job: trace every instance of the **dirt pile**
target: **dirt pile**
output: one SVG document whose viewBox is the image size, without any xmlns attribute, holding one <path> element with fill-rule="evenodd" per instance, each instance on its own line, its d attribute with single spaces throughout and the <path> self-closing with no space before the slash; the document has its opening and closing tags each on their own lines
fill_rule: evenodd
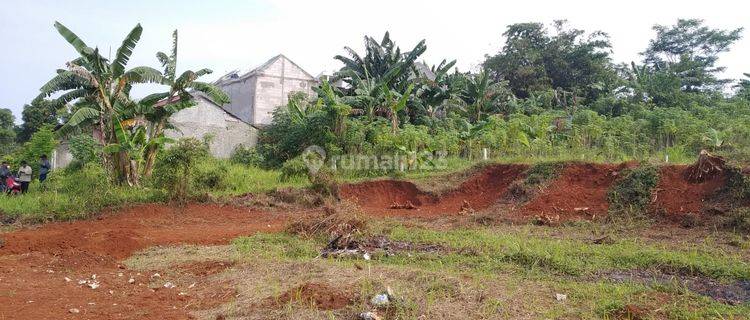
<svg viewBox="0 0 750 320">
<path fill-rule="evenodd" d="M 377 215 L 392 216 L 433 217 L 443 215 L 456 215 L 461 213 L 463 208 L 470 207 L 474 210 L 480 210 L 485 209 L 501 199 L 513 182 L 522 177 L 528 166 L 519 164 L 500 164 L 488 166 L 474 174 L 456 187 L 438 195 L 422 191 L 411 182 L 391 180 L 383 180 L 343 185 L 340 191 L 342 198 L 349 199 L 361 206 L 366 212 Z"/>
<path fill-rule="evenodd" d="M 621 171 L 633 165 L 633 163 L 611 164 L 568 163 L 560 175 L 542 192 L 538 194 L 515 213 L 519 216 L 541 216 L 548 220 L 560 221 L 580 219 L 590 219 L 606 215 L 609 207 L 607 196 L 608 191 L 613 182 L 617 179 Z"/>
<path fill-rule="evenodd" d="M 660 167 L 660 173 L 659 182 L 654 192 L 653 211 L 664 215 L 668 218 L 673 218 L 678 219 L 688 214 L 699 215 L 707 202 L 719 191 L 726 185 L 727 178 L 725 174 L 720 174 L 709 177 L 700 182 L 690 182 L 688 172 L 691 167 L 682 165 L 673 165 Z"/>
<path fill-rule="evenodd" d="M 265 299 L 264 305 L 270 307 L 280 307 L 289 303 L 298 303 L 312 305 L 319 309 L 326 310 L 334 310 L 343 308 L 357 300 L 357 295 L 347 290 L 338 289 L 323 283 L 306 283 L 288 290 L 277 297 L 270 297 Z"/>
</svg>

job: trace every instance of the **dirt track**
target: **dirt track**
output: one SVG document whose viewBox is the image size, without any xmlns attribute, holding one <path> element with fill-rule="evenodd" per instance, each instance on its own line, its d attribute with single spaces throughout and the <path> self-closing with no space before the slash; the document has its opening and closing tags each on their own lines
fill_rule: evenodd
<svg viewBox="0 0 750 320">
<path fill-rule="evenodd" d="M 207 307 L 206 303 L 221 303 L 232 297 L 232 291 L 224 288 L 195 288 L 199 294 L 180 295 L 180 291 L 149 286 L 151 274 L 138 274 L 119 265 L 121 261 L 139 250 L 157 245 L 178 244 L 223 244 L 238 236 L 264 231 L 279 231 L 290 218 L 291 213 L 272 213 L 237 207 L 193 204 L 182 208 L 159 205 L 141 206 L 103 215 L 93 220 L 49 224 L 2 234 L 5 246 L 0 249 L 0 319 L 186 319 L 191 310 Z M 512 183 L 524 177 L 525 165 L 493 165 L 479 171 L 454 188 L 439 195 L 423 192 L 410 182 L 384 180 L 342 186 L 342 196 L 358 203 L 366 213 L 376 216 L 391 216 L 432 218 L 458 214 L 466 202 L 474 210 L 481 211 L 504 199 Z M 551 182 L 548 188 L 510 214 L 526 219 L 532 214 L 553 212 L 572 218 L 582 218 L 576 207 L 588 207 L 591 212 L 606 214 L 607 206 L 606 192 L 625 166 L 578 164 L 567 167 L 558 179 Z M 683 167 L 666 167 L 661 170 L 662 182 L 657 189 L 657 200 L 654 205 L 667 214 L 676 215 L 700 211 L 705 200 L 724 184 L 722 179 L 693 185 L 682 180 Z M 394 203 L 401 204 L 409 202 L 418 208 L 411 210 L 390 208 Z M 100 284 L 95 290 L 88 286 L 93 282 Z M 75 307 L 80 313 L 70 313 Z M 131 277 L 135 283 L 127 283 Z"/>
</svg>

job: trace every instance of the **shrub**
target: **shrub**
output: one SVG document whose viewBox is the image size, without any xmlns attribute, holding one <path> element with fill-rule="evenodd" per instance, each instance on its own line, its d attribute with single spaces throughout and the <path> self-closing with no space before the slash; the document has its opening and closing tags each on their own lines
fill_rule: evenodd
<svg viewBox="0 0 750 320">
<path fill-rule="evenodd" d="M 524 181 L 525 185 L 529 186 L 541 184 L 557 177 L 560 173 L 560 172 L 564 167 L 564 162 L 542 162 L 534 165 L 526 171 L 526 177 Z"/>
<path fill-rule="evenodd" d="M 192 182 L 191 189 L 196 190 L 202 190 L 209 191 L 212 189 L 219 189 L 223 188 L 227 179 L 228 171 L 229 171 L 228 166 L 225 162 L 213 158 L 207 157 L 206 158 L 196 163 L 192 171 Z"/>
<path fill-rule="evenodd" d="M 168 190 L 172 198 L 182 201 L 187 199 L 189 191 L 193 168 L 197 162 L 205 159 L 209 157 L 209 153 L 207 145 L 199 140 L 194 138 L 187 138 L 179 140 L 169 148 L 160 153 L 154 171 L 153 179 L 153 184 L 158 187 Z"/>
<path fill-rule="evenodd" d="M 652 190 L 657 186 L 659 177 L 657 167 L 646 164 L 642 164 L 638 167 L 624 171 L 622 178 L 616 181 L 610 189 L 608 193 L 609 209 L 611 218 L 627 218 L 642 217 L 651 201 Z"/>
<path fill-rule="evenodd" d="M 68 141 L 71 154 L 74 160 L 83 164 L 91 162 L 97 161 L 102 151 L 101 146 L 91 135 L 85 134 L 80 134 L 70 138 Z"/>
<path fill-rule="evenodd" d="M 725 228 L 731 229 L 737 231 L 748 233 L 750 233 L 750 208 L 742 207 L 744 208 L 738 208 L 730 212 L 727 217 L 723 224 Z"/>
<path fill-rule="evenodd" d="M 263 164 L 264 160 L 263 156 L 254 148 L 246 147 L 242 145 L 238 145 L 232 153 L 230 157 L 230 162 L 237 164 L 242 164 L 248 166 L 260 166 Z"/>
</svg>

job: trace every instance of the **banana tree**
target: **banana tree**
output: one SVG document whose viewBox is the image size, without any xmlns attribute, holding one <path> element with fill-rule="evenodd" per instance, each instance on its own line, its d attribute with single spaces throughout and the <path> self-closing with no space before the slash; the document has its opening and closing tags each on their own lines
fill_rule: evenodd
<svg viewBox="0 0 750 320">
<path fill-rule="evenodd" d="M 168 142 L 173 142 L 169 138 L 162 136 L 151 139 L 147 138 L 146 128 L 142 126 L 136 126 L 130 131 L 125 129 L 124 122 L 117 117 L 114 121 L 114 131 L 116 142 L 106 145 L 103 150 L 105 153 L 114 154 L 127 154 L 127 164 L 125 167 L 126 182 L 131 186 L 136 186 L 140 185 L 140 166 L 144 159 L 144 155 L 147 150 L 152 147 L 158 147 Z"/>
<path fill-rule="evenodd" d="M 466 82 L 466 86 L 459 95 L 457 102 L 463 105 L 462 111 L 471 123 L 476 123 L 482 120 L 484 115 L 492 112 L 497 101 L 502 97 L 509 97 L 512 95 L 505 82 L 492 83 L 487 73 L 483 71 L 478 74 L 473 76 L 469 76 Z"/>
<path fill-rule="evenodd" d="M 212 73 L 210 69 L 204 68 L 197 71 L 188 70 L 177 76 L 176 72 L 177 64 L 178 33 L 176 29 L 173 33 L 173 42 L 172 49 L 169 55 L 160 51 L 156 55 L 164 69 L 163 77 L 161 83 L 170 87 L 168 92 L 157 93 L 146 96 L 139 103 L 148 107 L 144 115 L 150 124 L 148 140 L 154 140 L 162 137 L 170 116 L 181 110 L 195 105 L 193 94 L 198 93 L 202 94 L 215 103 L 219 105 L 227 104 L 230 100 L 226 93 L 219 88 L 209 83 L 196 81 L 199 77 Z M 145 153 L 144 177 L 149 177 L 152 173 L 159 148 L 159 144 L 150 144 Z"/>
<path fill-rule="evenodd" d="M 66 134 L 84 125 L 92 123 L 98 124 L 100 133 L 99 138 L 101 144 L 105 145 L 114 141 L 114 127 L 111 120 L 119 111 L 135 104 L 129 97 L 132 84 L 143 83 L 161 83 L 163 77 L 159 71 L 149 67 L 136 67 L 126 71 L 126 66 L 135 47 L 141 36 L 143 28 L 137 24 L 125 38 L 116 53 L 115 58 L 111 62 L 100 54 L 98 48 L 91 48 L 73 32 L 57 21 L 54 26 L 65 40 L 77 51 L 80 57 L 67 63 L 67 69 L 58 70 L 57 75 L 41 87 L 38 99 L 43 99 L 58 93 L 62 94 L 53 101 L 60 106 L 73 102 L 77 104 L 76 110 L 58 132 L 62 134 Z M 129 156 L 122 151 L 115 159 L 124 159 Z M 110 167 L 108 157 L 104 156 L 102 160 L 106 167 Z M 126 166 L 115 166 L 123 175 Z"/>
<path fill-rule="evenodd" d="M 400 94 L 391 90 L 383 83 L 382 90 L 384 98 L 384 103 L 387 108 L 388 117 L 391 123 L 392 133 L 395 134 L 398 132 L 399 124 L 398 113 L 405 108 L 414 85 L 410 84 L 404 92 L 403 94 Z"/>
</svg>

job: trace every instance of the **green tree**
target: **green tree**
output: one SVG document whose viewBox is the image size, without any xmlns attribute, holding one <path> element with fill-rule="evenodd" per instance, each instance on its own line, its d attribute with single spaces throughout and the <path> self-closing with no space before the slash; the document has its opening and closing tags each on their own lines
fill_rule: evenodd
<svg viewBox="0 0 750 320">
<path fill-rule="evenodd" d="M 680 78 L 682 91 L 695 92 L 707 90 L 716 90 L 722 88 L 729 80 L 717 78 L 717 74 L 726 68 L 717 66 L 718 55 L 729 50 L 730 46 L 741 38 L 742 27 L 732 30 L 713 29 L 704 25 L 703 20 L 695 19 L 679 19 L 676 24 L 671 26 L 655 25 L 652 29 L 656 31 L 656 37 L 650 41 L 648 46 L 643 54 L 645 63 L 656 70 L 668 70 Z"/>
<path fill-rule="evenodd" d="M 59 130 L 61 134 L 70 132 L 82 125 L 94 122 L 98 123 L 102 145 L 117 143 L 115 135 L 115 122 L 119 114 L 129 109 L 136 108 L 137 104 L 131 100 L 129 95 L 133 84 L 142 83 L 163 83 L 163 77 L 159 71 L 149 67 L 141 66 L 126 71 L 126 66 L 134 49 L 142 34 L 142 27 L 138 23 L 126 37 L 111 62 L 100 54 L 98 48 L 91 48 L 73 32 L 57 21 L 54 26 L 65 40 L 77 51 L 80 57 L 67 63 L 67 70 L 58 70 L 57 74 L 40 89 L 39 99 L 45 98 L 57 93 L 62 93 L 59 97 L 53 100 L 56 105 L 63 106 L 75 100 L 76 110 Z M 124 151 L 117 154 L 113 168 L 131 184 L 135 177 L 127 174 L 129 157 Z M 106 156 L 102 158 L 107 167 L 110 160 Z"/>
<path fill-rule="evenodd" d="M 551 35 L 542 23 L 521 23 L 509 25 L 503 34 L 506 38 L 505 45 L 497 55 L 487 57 L 483 65 L 494 81 L 507 80 L 514 94 L 521 98 L 528 98 L 536 91 L 555 90 L 569 92 L 592 101 L 615 87 L 618 78 L 610 59 L 611 46 L 608 35 L 604 32 L 598 31 L 588 34 L 583 30 L 565 27 L 566 21 L 555 21 L 554 26 L 556 33 Z"/>
<path fill-rule="evenodd" d="M 148 141 L 155 141 L 162 139 L 164 130 L 170 116 L 181 110 L 195 105 L 194 95 L 199 93 L 220 106 L 230 102 L 228 95 L 219 88 L 209 83 L 196 81 L 199 77 L 212 73 L 210 69 L 204 68 L 197 71 L 187 70 L 178 76 L 176 72 L 177 66 L 177 55 L 178 33 L 176 29 L 173 33 L 173 45 L 169 55 L 159 51 L 156 56 L 164 68 L 162 83 L 170 87 L 168 92 L 151 94 L 140 101 L 144 115 L 150 123 Z M 145 156 L 144 177 L 150 177 L 152 173 L 160 143 L 150 143 L 145 150 Z"/>
<path fill-rule="evenodd" d="M 15 149 L 16 144 L 15 117 L 10 109 L 5 108 L 0 110 L 0 154 L 5 155 L 11 152 Z"/>
<path fill-rule="evenodd" d="M 22 113 L 22 120 L 23 122 L 20 127 L 20 131 L 18 135 L 18 142 L 26 142 L 31 136 L 35 132 L 44 125 L 58 125 L 60 121 L 56 104 L 46 100 L 33 100 L 30 104 L 24 105 Z"/>
</svg>

